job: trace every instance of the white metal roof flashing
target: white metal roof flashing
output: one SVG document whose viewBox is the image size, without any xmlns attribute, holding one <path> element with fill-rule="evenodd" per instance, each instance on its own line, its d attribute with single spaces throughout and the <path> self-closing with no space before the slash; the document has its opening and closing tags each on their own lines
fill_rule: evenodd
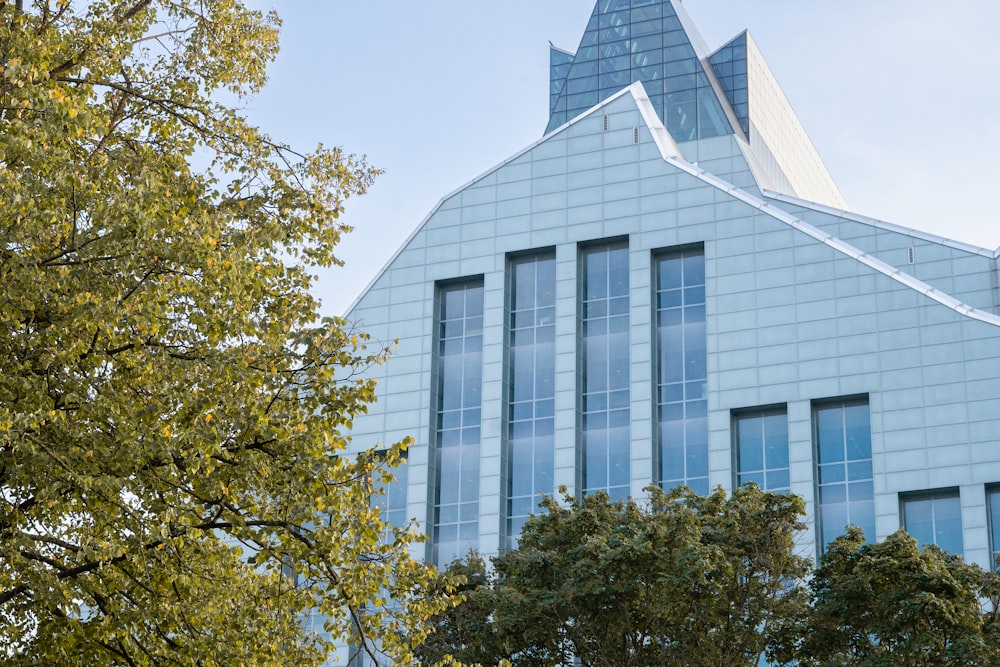
<svg viewBox="0 0 1000 667">
<path fill-rule="evenodd" d="M 570 51 L 561 47 L 557 46 L 550 40 L 549 43 L 550 48 L 557 51 L 570 56 L 575 56 L 575 52 Z"/>
<path fill-rule="evenodd" d="M 1000 327 L 1000 316 L 975 308 L 900 270 L 823 231 L 759 197 L 692 164 L 681 157 L 677 145 L 658 117 L 641 83 L 636 82 L 554 130 L 537 141 L 443 197 L 410 235 L 346 311 L 348 315 L 416 235 L 447 200 L 502 167 L 516 160 L 545 141 L 626 95 L 632 96 L 664 160 L 681 171 L 688 173 L 773 218 L 782 222 L 843 254 L 856 260 L 909 288 L 914 290 L 966 317 Z M 786 201 L 843 216 L 854 215 L 830 207 L 767 191 L 764 195 L 777 201 Z M 991 255 L 988 251 L 969 246 L 971 252 L 979 251 Z M 933 236 L 909 230 L 920 238 Z"/>
<path fill-rule="evenodd" d="M 974 245 L 870 217 L 778 192 L 764 189 L 763 195 L 767 198 L 833 215 L 847 220 L 898 233 L 984 257 L 995 258 L 1000 256 L 1000 248 L 993 251 Z"/>
<path fill-rule="evenodd" d="M 469 181 L 448 193 L 439 200 L 365 287 L 345 311 L 344 316 L 348 314 L 358 305 L 360 301 L 447 200 L 473 185 L 489 175 L 526 154 L 553 136 L 562 132 L 622 97 L 631 93 L 638 105 L 640 99 L 645 99 L 645 105 L 640 104 L 640 111 L 662 155 L 681 154 L 676 144 L 658 119 L 646 93 L 640 82 L 636 82 L 618 92 L 586 111 L 571 119 L 505 160 L 488 169 Z M 669 144 L 662 145 L 662 134 L 658 140 L 659 129 L 669 140 Z M 644 106 L 652 113 L 651 119 L 648 112 L 643 110 Z M 668 147 L 673 144 L 673 153 Z"/>
<path fill-rule="evenodd" d="M 841 239 L 832 236 L 759 198 L 677 158 L 664 157 L 666 161 L 712 185 L 726 191 L 731 195 L 770 216 L 777 219 L 898 282 L 965 316 L 1000 328 L 1000 316 L 975 308 L 895 267 L 864 252 Z"/>
</svg>

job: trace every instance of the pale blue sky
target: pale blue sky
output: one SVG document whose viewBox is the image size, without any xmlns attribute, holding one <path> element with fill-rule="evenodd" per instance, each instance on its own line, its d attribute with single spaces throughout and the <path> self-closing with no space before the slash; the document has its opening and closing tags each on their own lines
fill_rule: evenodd
<svg viewBox="0 0 1000 667">
<path fill-rule="evenodd" d="M 348 201 L 346 220 L 356 228 L 339 247 L 347 266 L 322 274 L 317 288 L 325 314 L 342 314 L 440 198 L 540 138 L 548 118 L 548 41 L 574 52 L 595 0 L 431 0 L 426 3 L 400 0 L 248 0 L 252 6 L 276 8 L 283 19 L 282 47 L 267 89 L 248 105 L 249 116 L 275 137 L 306 149 L 320 142 L 367 155 L 372 163 L 386 171 L 364 198 Z M 855 212 L 989 248 L 1000 245 L 996 154 L 1000 153 L 1000 87 L 996 70 L 1000 4 L 994 0 L 846 0 L 834 3 L 806 0 L 687 0 L 683 3 L 712 50 L 748 27 L 849 204 Z"/>
</svg>

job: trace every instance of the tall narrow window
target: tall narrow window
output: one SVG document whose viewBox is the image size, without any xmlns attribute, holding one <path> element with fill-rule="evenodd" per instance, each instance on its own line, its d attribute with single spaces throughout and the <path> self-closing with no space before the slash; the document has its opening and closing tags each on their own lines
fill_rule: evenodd
<svg viewBox="0 0 1000 667">
<path fill-rule="evenodd" d="M 990 559 L 991 566 L 994 570 L 998 569 L 998 557 L 1000 557 L 1000 486 L 992 485 L 987 488 L 987 509 L 989 517 Z"/>
<path fill-rule="evenodd" d="M 435 452 L 438 473 L 435 500 L 433 539 L 433 560 L 441 567 L 478 544 L 481 401 L 482 369 L 483 286 L 481 281 L 439 287 L 437 364 L 438 378 L 437 440 Z"/>
<path fill-rule="evenodd" d="M 737 464 L 737 484 L 742 485 L 749 482 L 754 482 L 763 490 L 778 493 L 788 493 L 790 489 L 787 414 L 785 408 L 780 408 L 746 411 L 735 414 L 733 420 L 733 433 Z"/>
<path fill-rule="evenodd" d="M 818 404 L 814 406 L 813 420 L 815 445 L 817 450 L 820 548 L 824 551 L 827 544 L 841 534 L 847 525 L 855 525 L 861 528 L 869 541 L 875 539 L 875 522 L 870 418 L 867 399 Z"/>
<path fill-rule="evenodd" d="M 373 491 L 370 502 L 372 507 L 379 507 L 383 521 L 391 526 L 401 528 L 405 527 L 408 519 L 406 515 L 408 473 L 405 456 L 395 468 L 389 470 L 395 479 L 386 483 L 380 478 L 376 479 L 373 485 Z M 384 456 L 384 452 L 378 452 L 377 458 L 381 460 Z M 380 472 L 386 468 L 380 468 Z"/>
<path fill-rule="evenodd" d="M 907 532 L 921 544 L 933 544 L 955 555 L 962 555 L 964 551 L 960 495 L 957 489 L 943 491 L 914 493 L 901 496 L 901 506 L 902 522 Z"/>
<path fill-rule="evenodd" d="M 604 490 L 614 499 L 626 497 L 630 492 L 629 327 L 629 253 L 625 242 L 586 247 L 582 252 L 583 292 L 582 324 L 583 346 L 582 407 L 583 413 L 582 437 L 584 466 L 584 493 Z"/>
<path fill-rule="evenodd" d="M 508 521 L 507 531 L 509 547 L 514 547 L 522 526 L 541 500 L 541 494 L 553 494 L 554 458 L 555 315 L 555 257 L 550 255 L 513 258 L 510 265 L 509 380 L 508 434 L 509 456 Z"/>
<path fill-rule="evenodd" d="M 661 486 L 666 489 L 685 484 L 700 495 L 709 493 L 708 462 L 707 368 L 705 265 L 703 248 L 697 248 L 657 256 L 655 263 L 656 286 L 657 368 L 658 372 L 657 389 Z"/>
</svg>

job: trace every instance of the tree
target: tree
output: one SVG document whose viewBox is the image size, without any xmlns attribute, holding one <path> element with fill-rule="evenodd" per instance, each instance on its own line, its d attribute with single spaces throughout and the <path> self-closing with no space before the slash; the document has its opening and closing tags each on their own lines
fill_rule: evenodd
<svg viewBox="0 0 1000 667">
<path fill-rule="evenodd" d="M 860 529 L 853 528 L 830 544 L 811 583 L 814 601 L 801 630 L 803 640 L 797 651 L 802 666 L 829 667 L 847 665 L 862 667 L 938 667 L 1000 664 L 996 633 L 998 577 L 932 545 L 921 547 L 901 529 L 880 543 L 866 543 Z"/>
<path fill-rule="evenodd" d="M 455 559 L 440 576 L 440 580 L 436 587 L 439 592 L 451 592 L 462 600 L 459 605 L 450 607 L 434 617 L 431 622 L 432 632 L 415 650 L 419 663 L 425 665 L 440 664 L 450 658 L 461 664 L 495 665 L 500 663 L 506 654 L 492 622 L 497 599 L 493 589 L 491 576 L 485 561 L 476 552 L 471 552 L 464 558 Z"/>
<path fill-rule="evenodd" d="M 307 634 L 300 620 L 310 608 L 328 615 L 327 630 L 370 650 L 374 632 L 383 651 L 405 658 L 410 649 L 400 637 L 420 640 L 423 617 L 441 609 L 442 599 L 422 595 L 431 570 L 410 558 L 411 529 L 386 530 L 369 501 L 373 476 L 390 475 L 372 457 L 342 458 L 351 421 L 373 398 L 374 384 L 358 375 L 384 358 L 384 349 L 366 350 L 367 337 L 338 319 L 316 322 L 317 301 L 309 292 L 312 268 L 339 263 L 332 250 L 346 227 L 339 219 L 346 197 L 363 193 L 377 170 L 335 148 L 300 154 L 271 139 L 228 105 L 260 90 L 277 48 L 278 17 L 248 10 L 237 0 L 21 0 L 0 3 L 0 523 L 0 657 L 6 664 L 225 665 L 317 664 L 329 647 L 327 638 Z M 385 456 L 390 466 L 400 460 L 400 442 Z"/>
<path fill-rule="evenodd" d="M 794 554 L 794 542 L 804 505 L 798 497 L 763 493 L 753 484 L 736 490 L 730 498 L 721 489 L 704 498 L 682 488 L 666 494 L 654 487 L 648 505 L 629 500 L 612 503 L 604 493 L 589 494 L 581 502 L 567 497 L 563 506 L 550 497 L 541 504 L 545 511 L 528 519 L 516 548 L 494 559 L 493 580 L 465 592 L 469 600 L 436 621 L 450 639 L 438 653 L 428 644 L 427 660 L 439 659 L 449 647 L 461 647 L 464 659 L 487 664 L 507 657 L 514 665 L 538 667 L 570 664 L 575 656 L 583 666 L 757 665 L 761 655 L 782 640 L 777 621 L 805 612 L 806 590 L 799 582 L 808 570 L 808 561 Z"/>
</svg>

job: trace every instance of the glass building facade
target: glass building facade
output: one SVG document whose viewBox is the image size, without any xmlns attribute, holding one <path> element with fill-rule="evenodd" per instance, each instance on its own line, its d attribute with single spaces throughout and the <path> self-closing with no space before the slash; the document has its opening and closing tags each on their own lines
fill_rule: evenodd
<svg viewBox="0 0 1000 667">
<path fill-rule="evenodd" d="M 819 512 L 820 542 L 824 546 L 844 532 L 846 525 L 855 525 L 861 528 L 868 539 L 874 539 L 875 531 L 874 487 L 873 478 L 871 428 L 868 403 L 865 399 L 815 405 L 814 412 Z"/>
<path fill-rule="evenodd" d="M 706 325 L 705 263 L 703 249 L 698 249 L 664 254 L 656 258 L 656 318 L 658 370 L 658 412 L 660 455 L 660 484 L 666 489 L 684 484 L 699 494 L 709 493 Z"/>
<path fill-rule="evenodd" d="M 903 525 L 908 533 L 923 545 L 932 544 L 950 553 L 960 555 L 964 553 L 962 516 L 960 495 L 958 489 L 908 494 L 901 497 Z"/>
<path fill-rule="evenodd" d="M 551 131 L 634 82 L 642 83 L 655 109 L 675 140 L 681 142 L 730 134 L 732 129 L 710 80 L 714 74 L 704 66 L 704 55 L 697 52 L 679 7 L 668 1 L 607 0 L 597 3 L 575 54 L 553 53 L 550 71 L 551 83 L 550 118 L 546 132 Z"/>
<path fill-rule="evenodd" d="M 990 546 L 989 555 L 989 564 L 993 569 L 997 569 L 1000 556 L 1000 486 L 990 485 L 987 489 L 987 507 L 989 522 L 989 542 Z"/>
<path fill-rule="evenodd" d="M 508 437 L 509 479 L 507 495 L 507 535 L 509 545 L 513 546 L 524 522 L 536 509 L 543 494 L 553 495 L 554 464 L 555 342 L 555 258 L 553 254 L 516 257 L 510 261 L 509 375 Z"/>
<path fill-rule="evenodd" d="M 790 476 L 787 409 L 783 406 L 779 408 L 767 408 L 734 413 L 732 428 L 736 461 L 737 485 L 753 483 L 763 490 L 776 493 L 788 493 L 790 489 Z"/>
<path fill-rule="evenodd" d="M 743 32 L 714 52 L 705 51 L 678 3 L 660 0 L 599 0 L 576 52 L 551 51 L 550 133 L 443 199 L 345 315 L 379 342 L 398 341 L 385 365 L 369 369 L 379 400 L 353 420 L 352 445 L 356 451 L 413 436 L 396 517 L 414 518 L 430 539 L 420 556 L 441 564 L 475 546 L 488 556 L 513 546 L 542 494 L 608 492 L 612 498 L 645 497 L 647 487 L 687 485 L 698 493 L 749 483 L 803 497 L 806 511 L 798 552 L 817 555 L 849 525 L 859 525 L 868 539 L 882 539 L 904 526 L 923 543 L 934 543 L 986 567 L 1000 551 L 1000 302 L 998 253 L 859 215 L 834 202 L 839 195 L 749 35 Z"/>
<path fill-rule="evenodd" d="M 583 280 L 582 313 L 583 369 L 581 376 L 582 426 L 581 431 L 584 481 L 583 492 L 606 491 L 613 500 L 624 497 L 630 493 L 629 335 L 629 256 L 627 244 L 615 242 L 583 248 L 580 262 Z"/>
<path fill-rule="evenodd" d="M 436 466 L 438 471 L 434 505 L 433 560 L 440 565 L 477 547 L 479 507 L 483 323 L 483 286 L 481 282 L 474 281 L 444 286 L 439 289 L 439 317 L 437 353 L 438 385 L 438 404 L 436 412 Z"/>
<path fill-rule="evenodd" d="M 749 82 L 747 48 L 747 35 L 745 31 L 712 54 L 709 61 L 734 112 L 745 135 L 750 136 L 749 113 Z"/>
</svg>

